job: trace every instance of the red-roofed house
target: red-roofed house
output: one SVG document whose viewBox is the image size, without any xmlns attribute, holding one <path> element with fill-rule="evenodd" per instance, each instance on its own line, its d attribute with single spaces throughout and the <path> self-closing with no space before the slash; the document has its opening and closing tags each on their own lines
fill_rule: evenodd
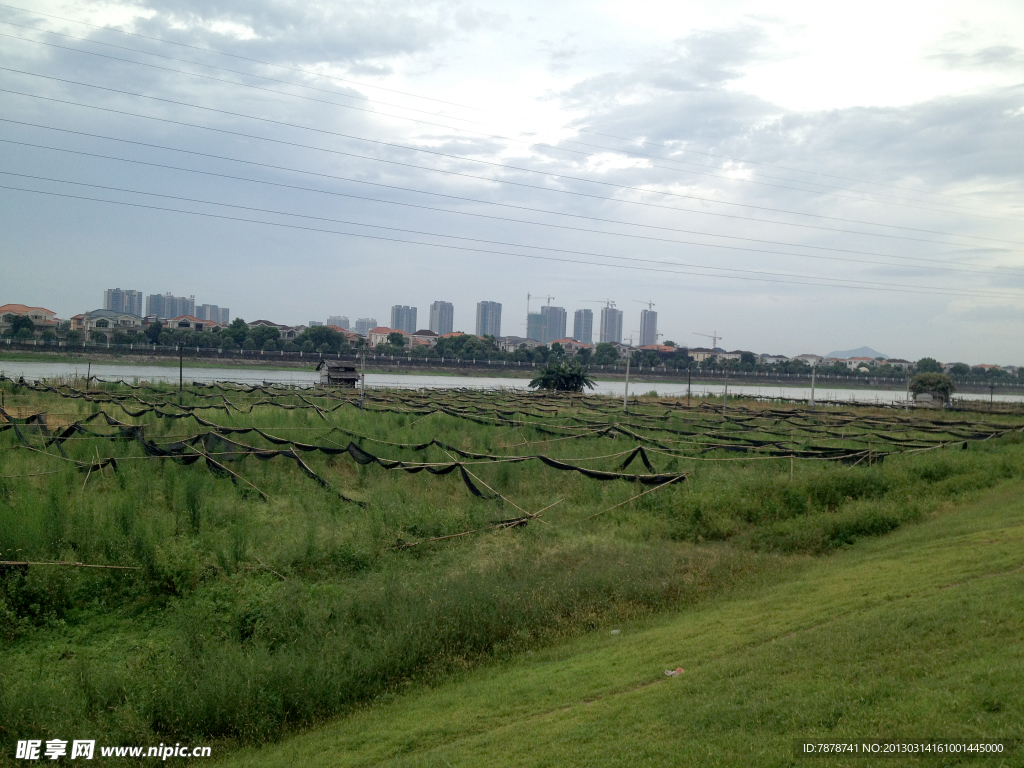
<svg viewBox="0 0 1024 768">
<path fill-rule="evenodd" d="M 35 327 L 34 333 L 38 334 L 47 329 L 56 329 L 59 322 L 53 311 L 39 307 L 31 307 L 20 304 L 7 304 L 0 307 L 0 334 L 6 333 L 11 324 L 3 319 L 8 315 L 13 315 L 30 318 Z"/>
<path fill-rule="evenodd" d="M 551 344 L 558 343 L 567 354 L 572 355 L 578 354 L 579 351 L 585 348 L 589 349 L 593 349 L 593 345 L 580 342 L 570 337 L 554 340 Z"/>
<path fill-rule="evenodd" d="M 369 331 L 367 337 L 368 344 L 372 349 L 379 345 L 388 343 L 388 338 L 391 333 L 400 333 L 403 338 L 403 344 L 406 346 L 410 345 L 411 334 L 399 329 L 393 329 L 383 326 L 379 326 Z"/>
<path fill-rule="evenodd" d="M 183 315 L 171 319 L 167 321 L 166 328 L 170 330 L 190 330 L 198 332 L 219 330 L 225 326 L 216 322 L 202 320 L 194 316 L 187 315 Z"/>
</svg>

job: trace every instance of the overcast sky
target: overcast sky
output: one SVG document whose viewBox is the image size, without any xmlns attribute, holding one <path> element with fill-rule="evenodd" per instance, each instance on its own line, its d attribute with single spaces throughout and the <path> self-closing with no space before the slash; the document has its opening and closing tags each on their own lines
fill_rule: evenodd
<svg viewBox="0 0 1024 768">
<path fill-rule="evenodd" d="M 1017 2 L 704 2 L 636 0 L 607 2 L 284 2 L 277 0 L 14 1 L 0 13 L 0 301 L 48 307 L 64 317 L 100 307 L 105 287 L 184 295 L 230 308 L 233 316 L 295 324 L 339 314 L 388 322 L 391 304 L 414 304 L 425 328 L 433 300 L 454 302 L 456 329 L 473 332 L 477 300 L 500 301 L 503 334 L 525 335 L 527 293 L 572 312 L 611 300 L 625 312 L 624 336 L 638 338 L 641 302 L 654 302 L 663 339 L 698 347 L 716 330 L 722 347 L 792 355 L 868 346 L 893 357 L 1024 365 L 1024 4 Z"/>
</svg>

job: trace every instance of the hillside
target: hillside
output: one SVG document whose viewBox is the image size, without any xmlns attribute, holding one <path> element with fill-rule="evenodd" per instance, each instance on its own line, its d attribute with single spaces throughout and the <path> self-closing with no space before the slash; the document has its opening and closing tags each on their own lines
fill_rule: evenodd
<svg viewBox="0 0 1024 768">
<path fill-rule="evenodd" d="M 918 525 L 794 569 L 791 578 L 780 585 L 751 588 L 711 605 L 610 632 L 611 627 L 567 645 L 469 673 L 459 681 L 395 698 L 268 748 L 244 750 L 220 766 L 488 765 L 792 765 L 793 739 L 978 738 L 1017 736 L 1024 708 L 1018 693 L 1024 686 L 1024 652 L 1017 641 L 1024 629 L 1024 606 L 1018 598 L 1024 585 L 1024 504 L 1018 482 L 987 493 L 980 501 L 938 514 Z M 814 759 L 813 765 L 866 765 L 862 759 Z M 1022 765 L 1022 755 L 985 761 L 985 765 Z M 683 675 L 667 679 L 664 669 L 685 667 Z"/>
</svg>

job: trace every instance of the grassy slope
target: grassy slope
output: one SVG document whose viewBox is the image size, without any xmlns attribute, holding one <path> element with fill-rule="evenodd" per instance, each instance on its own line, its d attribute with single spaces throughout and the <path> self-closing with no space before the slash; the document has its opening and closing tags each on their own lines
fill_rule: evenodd
<svg viewBox="0 0 1024 768">
<path fill-rule="evenodd" d="M 987 492 L 980 500 L 802 567 L 784 584 L 751 589 L 697 609 L 624 628 L 617 637 L 605 633 L 468 673 L 460 680 L 431 689 L 415 690 L 269 747 L 235 752 L 225 764 L 262 766 L 373 765 L 791 765 L 794 738 L 928 738 L 1020 737 L 1024 702 L 1024 650 L 1019 643 L 1024 627 L 1024 504 L 1018 483 Z M 867 765 L 867 760 L 811 760 L 812 765 Z M 985 760 L 984 765 L 1024 765 L 1024 749 L 1010 760 Z M 662 670 L 682 665 L 687 671 L 679 678 L 665 678 Z M 932 760 L 926 764 L 960 764 L 956 759 Z"/>
</svg>

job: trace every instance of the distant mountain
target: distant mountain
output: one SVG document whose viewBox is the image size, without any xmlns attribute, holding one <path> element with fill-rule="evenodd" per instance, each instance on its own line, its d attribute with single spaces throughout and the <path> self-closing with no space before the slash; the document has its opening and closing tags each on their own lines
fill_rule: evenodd
<svg viewBox="0 0 1024 768">
<path fill-rule="evenodd" d="M 875 358 L 882 357 L 888 359 L 889 356 L 881 353 L 869 347 L 861 347 L 856 349 L 843 351 L 834 351 L 829 353 L 827 357 L 846 359 L 857 357 L 866 357 Z"/>
</svg>

